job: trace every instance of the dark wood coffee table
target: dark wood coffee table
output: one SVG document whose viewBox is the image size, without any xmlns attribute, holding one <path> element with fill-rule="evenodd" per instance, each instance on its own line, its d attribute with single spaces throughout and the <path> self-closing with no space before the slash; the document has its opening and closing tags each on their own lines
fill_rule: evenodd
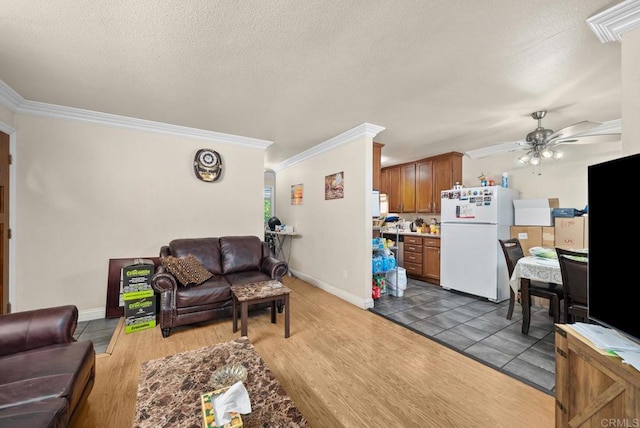
<svg viewBox="0 0 640 428">
<path fill-rule="evenodd" d="M 240 306 L 241 318 L 241 336 L 247 336 L 248 312 L 248 306 L 252 304 L 271 302 L 271 322 L 276 324 L 276 309 L 277 301 L 284 300 L 285 325 L 285 338 L 290 337 L 290 303 L 289 294 L 292 291 L 277 280 L 271 280 L 231 286 L 232 296 L 233 332 L 238 331 L 238 306 Z"/>
</svg>

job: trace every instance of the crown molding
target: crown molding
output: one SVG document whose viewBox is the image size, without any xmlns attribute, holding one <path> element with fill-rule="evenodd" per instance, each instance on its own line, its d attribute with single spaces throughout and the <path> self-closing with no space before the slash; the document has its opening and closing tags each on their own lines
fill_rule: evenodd
<svg viewBox="0 0 640 428">
<path fill-rule="evenodd" d="M 205 130 L 134 118 L 75 108 L 39 102 L 26 100 L 0 79 L 0 102 L 15 113 L 51 118 L 72 120 L 116 127 L 163 134 L 225 143 L 253 148 L 265 149 L 273 143 L 272 141 L 251 138 Z"/>
<path fill-rule="evenodd" d="M 602 43 L 622 40 L 622 34 L 640 27 L 640 0 L 626 0 L 587 19 L 586 22 Z"/>
<path fill-rule="evenodd" d="M 351 129 L 328 140 L 298 154 L 276 165 L 272 169 L 277 172 L 328 151 L 347 144 L 355 139 L 364 137 L 373 139 L 379 133 L 386 128 L 368 123 L 364 123 Z"/>
<path fill-rule="evenodd" d="M 20 105 L 24 102 L 24 98 L 21 96 L 3 81 L 0 79 L 0 103 L 15 113 L 16 113 Z"/>
<path fill-rule="evenodd" d="M 228 134 L 146 120 L 81 109 L 26 100 L 18 107 L 18 113 L 44 117 L 66 119 L 117 127 L 164 134 L 226 143 L 254 148 L 265 149 L 274 142 Z"/>
</svg>

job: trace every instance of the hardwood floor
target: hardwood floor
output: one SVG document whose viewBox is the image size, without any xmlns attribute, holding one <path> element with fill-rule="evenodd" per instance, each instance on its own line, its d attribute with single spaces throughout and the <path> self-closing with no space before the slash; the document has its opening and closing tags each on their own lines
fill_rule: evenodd
<svg viewBox="0 0 640 428">
<path fill-rule="evenodd" d="M 291 338 L 284 339 L 283 314 L 279 314 L 277 324 L 271 324 L 268 310 L 250 315 L 247 335 L 258 352 L 313 427 L 380 427 L 387 426 L 410 427 L 554 427 L 555 401 L 553 397 L 368 311 L 360 309 L 345 301 L 293 277 L 285 277 L 283 281 L 291 290 Z M 232 333 L 231 318 L 174 329 L 170 337 L 163 339 L 158 327 L 129 334 L 121 333 L 110 355 L 104 354 L 97 358 L 96 382 L 87 404 L 80 411 L 73 428 L 106 427 L 131 427 L 134 417 L 140 364 L 145 361 L 234 339 L 239 333 Z"/>
</svg>

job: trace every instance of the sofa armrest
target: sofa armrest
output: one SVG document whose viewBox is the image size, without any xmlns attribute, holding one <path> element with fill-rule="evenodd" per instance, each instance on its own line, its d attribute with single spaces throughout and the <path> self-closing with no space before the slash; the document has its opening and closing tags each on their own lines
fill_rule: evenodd
<svg viewBox="0 0 640 428">
<path fill-rule="evenodd" d="M 158 293 L 163 293 L 171 291 L 175 291 L 177 288 L 177 281 L 175 277 L 164 268 L 161 264 L 157 269 L 155 274 L 152 276 L 151 283 L 152 288 Z"/>
<path fill-rule="evenodd" d="M 263 258 L 260 268 L 261 271 L 268 275 L 273 279 L 279 280 L 288 273 L 288 266 L 286 262 L 282 261 L 270 256 Z"/>
<path fill-rule="evenodd" d="M 78 318 L 78 310 L 75 304 L 55 307 L 46 308 L 0 315 L 0 356 L 12 354 L 55 344 L 75 342 L 73 335 L 76 329 Z"/>
</svg>

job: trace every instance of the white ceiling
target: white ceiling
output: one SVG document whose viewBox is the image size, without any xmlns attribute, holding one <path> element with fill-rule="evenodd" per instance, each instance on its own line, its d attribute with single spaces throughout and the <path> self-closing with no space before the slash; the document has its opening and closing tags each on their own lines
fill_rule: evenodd
<svg viewBox="0 0 640 428">
<path fill-rule="evenodd" d="M 375 140 L 384 143 L 384 166 L 450 151 L 465 151 L 523 138 L 538 125 L 529 115 L 542 108 L 549 111 L 542 124 L 554 131 L 582 120 L 607 121 L 621 118 L 621 47 L 619 42 L 601 43 L 584 20 L 620 2 L 605 0 L 266 0 L 110 0 L 1 0 L 0 5 L 0 78 L 25 99 L 272 141 L 265 154 L 265 166 L 272 166 L 365 122 L 385 127 Z"/>
</svg>

